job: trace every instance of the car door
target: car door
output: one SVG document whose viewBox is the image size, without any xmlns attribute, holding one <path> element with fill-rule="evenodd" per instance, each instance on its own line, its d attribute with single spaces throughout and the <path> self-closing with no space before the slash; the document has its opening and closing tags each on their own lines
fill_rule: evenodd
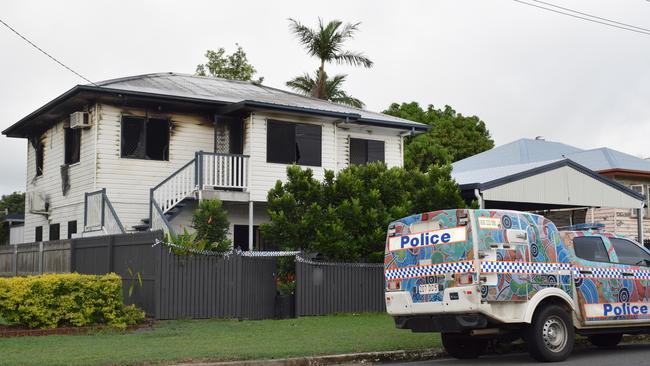
<svg viewBox="0 0 650 366">
<path fill-rule="evenodd" d="M 607 307 L 606 305 L 618 302 L 619 288 L 620 284 L 617 277 L 612 276 L 612 266 L 610 252 L 608 245 L 601 235 L 587 233 L 573 233 L 572 241 L 574 253 L 573 259 L 575 295 L 579 306 L 582 319 L 585 325 L 598 325 L 610 319 L 604 314 L 603 309 Z"/>
<path fill-rule="evenodd" d="M 607 305 L 602 311 L 609 317 L 613 316 L 618 320 L 634 325 L 641 323 L 647 323 L 650 318 L 650 253 L 644 248 L 632 241 L 624 238 L 611 236 L 607 238 L 613 250 L 612 261 L 615 265 L 618 276 L 618 302 Z"/>
</svg>

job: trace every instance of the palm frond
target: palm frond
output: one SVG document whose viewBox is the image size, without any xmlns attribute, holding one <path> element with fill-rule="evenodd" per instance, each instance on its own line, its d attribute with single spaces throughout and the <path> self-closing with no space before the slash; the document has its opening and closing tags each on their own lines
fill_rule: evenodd
<svg viewBox="0 0 650 366">
<path fill-rule="evenodd" d="M 334 58 L 339 64 L 344 63 L 354 66 L 363 66 L 369 68 L 373 66 L 373 62 L 364 55 L 363 53 L 350 51 L 344 51 L 335 55 Z"/>
<path fill-rule="evenodd" d="M 301 76 L 298 76 L 293 79 L 286 82 L 286 85 L 292 89 L 302 94 L 309 95 L 313 95 L 315 91 L 317 83 L 315 79 L 311 77 L 307 72 Z"/>
<path fill-rule="evenodd" d="M 316 34 L 313 30 L 296 20 L 292 18 L 289 18 L 290 24 L 290 29 L 292 33 L 298 37 L 300 43 L 304 45 L 309 49 L 313 41 Z"/>
</svg>

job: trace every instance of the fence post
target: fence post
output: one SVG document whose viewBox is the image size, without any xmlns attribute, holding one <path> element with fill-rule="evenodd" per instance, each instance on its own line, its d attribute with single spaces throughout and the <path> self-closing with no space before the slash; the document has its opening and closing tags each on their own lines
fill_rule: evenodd
<svg viewBox="0 0 650 366">
<path fill-rule="evenodd" d="M 107 251 L 108 251 L 108 269 L 106 273 L 109 273 L 113 272 L 114 268 L 113 251 L 113 247 L 115 239 L 115 235 L 112 235 L 108 237 Z"/>
<path fill-rule="evenodd" d="M 70 269 L 70 273 L 71 273 L 75 272 L 76 268 L 76 262 L 75 258 L 76 254 L 76 239 L 71 239 L 70 242 L 70 249 L 69 253 L 70 253 L 69 263 Z"/>
<path fill-rule="evenodd" d="M 12 259 L 12 263 L 14 276 L 17 276 L 18 272 L 18 264 L 17 259 L 18 249 L 18 245 L 16 244 L 14 244 L 14 251 Z"/>
<path fill-rule="evenodd" d="M 43 242 L 39 242 L 39 261 L 38 272 L 39 274 L 43 274 L 44 266 L 44 246 Z"/>
</svg>

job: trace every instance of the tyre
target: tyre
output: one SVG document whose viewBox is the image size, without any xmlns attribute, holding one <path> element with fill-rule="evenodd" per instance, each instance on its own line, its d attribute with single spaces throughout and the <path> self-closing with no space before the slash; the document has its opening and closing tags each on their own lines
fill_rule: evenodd
<svg viewBox="0 0 650 366">
<path fill-rule="evenodd" d="M 525 337 L 530 355 L 536 360 L 544 362 L 558 362 L 567 359 L 573 350 L 575 333 L 570 315 L 563 307 L 556 305 L 548 305 L 538 310 L 534 316 L 531 325 L 527 328 Z"/>
<path fill-rule="evenodd" d="M 592 335 L 588 337 L 589 341 L 595 346 L 601 348 L 612 348 L 617 346 L 621 342 L 623 334 L 617 333 L 611 334 L 600 334 Z"/>
<path fill-rule="evenodd" d="M 441 337 L 443 346 L 446 352 L 452 357 L 460 359 L 474 359 L 485 353 L 489 340 L 477 338 L 473 338 L 469 336 L 455 333 L 442 333 Z"/>
</svg>

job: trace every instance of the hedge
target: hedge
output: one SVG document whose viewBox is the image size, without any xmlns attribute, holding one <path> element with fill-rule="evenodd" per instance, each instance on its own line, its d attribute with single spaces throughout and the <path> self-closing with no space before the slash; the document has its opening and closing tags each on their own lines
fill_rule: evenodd
<svg viewBox="0 0 650 366">
<path fill-rule="evenodd" d="M 144 313 L 133 306 L 123 306 L 121 278 L 117 274 L 97 275 L 74 274 L 52 274 L 23 277 L 0 278 L 0 318 L 12 325 L 23 326 L 33 328 L 51 328 L 65 326 L 81 326 L 103 324 L 122 329 L 136 323 L 144 318 Z"/>
</svg>

